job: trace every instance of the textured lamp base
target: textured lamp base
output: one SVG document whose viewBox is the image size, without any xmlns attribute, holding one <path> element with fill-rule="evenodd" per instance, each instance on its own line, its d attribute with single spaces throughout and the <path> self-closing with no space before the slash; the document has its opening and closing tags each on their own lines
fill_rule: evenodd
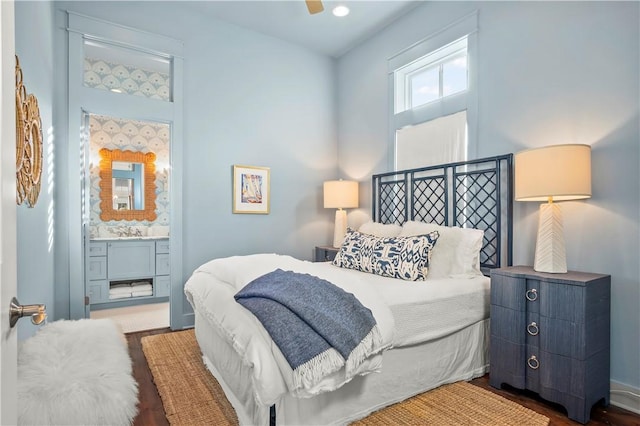
<svg viewBox="0 0 640 426">
<path fill-rule="evenodd" d="M 333 248 L 340 248 L 344 240 L 347 228 L 347 215 L 345 210 L 340 209 L 336 210 L 335 221 L 334 233 Z"/>
<path fill-rule="evenodd" d="M 566 273 L 567 271 L 565 246 L 563 233 L 562 214 L 559 206 L 554 203 L 547 203 L 540 206 L 539 221 L 535 255 L 534 269 L 539 272 L 558 273 Z"/>
</svg>

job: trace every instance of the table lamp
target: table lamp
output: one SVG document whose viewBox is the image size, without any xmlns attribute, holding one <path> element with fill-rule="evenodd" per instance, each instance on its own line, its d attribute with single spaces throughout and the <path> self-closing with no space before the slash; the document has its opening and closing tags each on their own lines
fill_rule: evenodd
<svg viewBox="0 0 640 426">
<path fill-rule="evenodd" d="M 333 247 L 337 248 L 341 247 L 343 241 L 346 233 L 347 225 L 347 217 L 345 208 L 358 208 L 358 182 L 354 181 L 335 180 L 325 182 L 323 187 L 324 197 L 324 208 L 336 208 L 334 234 Z"/>
<path fill-rule="evenodd" d="M 534 269 L 539 272 L 558 273 L 567 273 L 565 245 L 563 231 L 561 208 L 553 202 L 591 198 L 591 149 L 590 145 L 574 144 L 564 145 L 555 145 L 522 151 L 515 155 L 515 201 L 548 201 L 540 205 L 539 220 L 535 254 Z"/>
</svg>

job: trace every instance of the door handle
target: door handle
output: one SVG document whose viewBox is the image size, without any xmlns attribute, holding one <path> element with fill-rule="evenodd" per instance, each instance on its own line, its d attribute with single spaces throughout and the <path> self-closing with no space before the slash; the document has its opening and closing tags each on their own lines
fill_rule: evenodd
<svg viewBox="0 0 640 426">
<path fill-rule="evenodd" d="M 30 316 L 33 324 L 39 325 L 47 318 L 46 310 L 46 306 L 42 304 L 20 305 L 17 298 L 13 297 L 10 306 L 10 327 L 13 328 L 19 319 L 26 316 Z"/>
</svg>

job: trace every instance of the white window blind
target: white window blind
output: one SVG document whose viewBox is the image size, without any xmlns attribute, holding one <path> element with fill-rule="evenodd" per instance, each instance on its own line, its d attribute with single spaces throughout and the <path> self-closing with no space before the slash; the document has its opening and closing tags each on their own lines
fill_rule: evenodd
<svg viewBox="0 0 640 426">
<path fill-rule="evenodd" d="M 455 114 L 449 115 L 416 125 L 403 128 L 396 131 L 396 137 L 395 170 L 403 170 L 465 160 L 467 159 L 467 117 L 466 110 Z"/>
</svg>

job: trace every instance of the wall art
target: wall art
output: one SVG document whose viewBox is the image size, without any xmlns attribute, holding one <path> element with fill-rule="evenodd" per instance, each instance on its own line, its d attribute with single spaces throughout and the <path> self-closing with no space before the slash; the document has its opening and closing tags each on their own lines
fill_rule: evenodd
<svg viewBox="0 0 640 426">
<path fill-rule="evenodd" d="M 233 213 L 264 214 L 269 214 L 270 198 L 270 169 L 266 167 L 262 167 L 235 165 L 233 167 Z"/>
</svg>

